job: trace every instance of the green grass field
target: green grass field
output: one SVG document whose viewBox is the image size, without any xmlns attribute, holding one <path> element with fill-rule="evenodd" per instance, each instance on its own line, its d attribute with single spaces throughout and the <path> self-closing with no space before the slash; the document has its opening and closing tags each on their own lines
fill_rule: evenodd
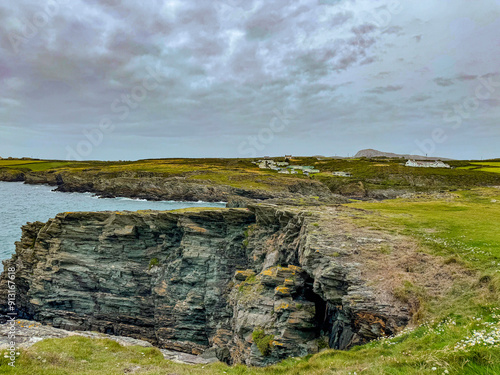
<svg viewBox="0 0 500 375">
<path fill-rule="evenodd" d="M 469 191 L 464 191 L 451 193 L 444 199 L 429 198 L 424 195 L 419 199 L 404 199 L 388 200 L 376 203 L 356 203 L 356 206 L 369 210 L 373 210 L 381 215 L 371 224 L 386 230 L 397 231 L 410 235 L 416 236 L 434 249 L 434 253 L 443 256 L 451 256 L 477 270 L 492 272 L 500 269 L 500 189 L 479 188 Z"/>
<path fill-rule="evenodd" d="M 32 171 L 43 171 L 55 169 L 66 166 L 71 165 L 71 163 L 65 162 L 45 162 L 41 161 L 39 162 L 34 162 L 23 164 L 19 164 L 13 165 L 16 167 L 14 168 L 25 169 L 29 169 Z"/>
<path fill-rule="evenodd" d="M 44 161 L 34 160 L 29 160 L 11 159 L 13 160 L 7 159 L 3 159 L 1 160 L 0 161 L 0 167 L 14 167 L 18 165 L 31 164 L 36 163 L 40 163 Z"/>
<path fill-rule="evenodd" d="M 266 368 L 249 368 L 241 365 L 230 367 L 223 364 L 188 366 L 165 361 L 157 348 L 123 347 L 109 340 L 94 340 L 78 337 L 45 340 L 26 350 L 22 350 L 15 369 L 8 367 L 6 358 L 0 358 L 1 374 L 41 375 L 78 374 L 86 375 L 135 373 L 142 374 L 232 374 L 237 375 L 248 374 L 289 375 L 366 374 L 373 375 L 440 374 L 489 375 L 500 374 L 500 256 L 500 188 L 482 188 L 444 194 L 440 196 L 424 194 L 411 199 L 388 200 L 381 202 L 356 202 L 350 206 L 363 209 L 350 219 L 358 225 L 371 227 L 411 236 L 420 243 L 420 251 L 434 255 L 443 264 L 456 263 L 463 271 L 463 280 L 456 281 L 448 293 L 439 298 L 425 301 L 423 314 L 415 326 L 393 337 L 380 340 L 346 351 L 327 350 L 305 358 L 290 358 L 279 364 Z"/>
<path fill-rule="evenodd" d="M 485 161 L 483 162 L 471 162 L 469 166 L 462 167 L 459 169 L 466 169 L 483 172 L 496 173 L 500 173 L 500 162 L 496 161 Z"/>
</svg>

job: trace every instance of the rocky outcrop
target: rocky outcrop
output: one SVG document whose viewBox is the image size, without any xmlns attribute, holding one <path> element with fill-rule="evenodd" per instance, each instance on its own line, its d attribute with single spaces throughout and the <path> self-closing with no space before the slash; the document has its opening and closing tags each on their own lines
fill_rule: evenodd
<svg viewBox="0 0 500 375">
<path fill-rule="evenodd" d="M 313 353 L 324 347 L 343 349 L 394 333 L 406 325 L 411 315 L 410 306 L 395 299 L 390 288 L 379 283 L 380 271 L 374 273 L 370 254 L 378 253 L 384 268 L 382 247 L 395 246 L 402 241 L 387 234 L 349 227 L 346 220 L 355 210 L 340 206 L 285 206 L 262 204 L 245 209 L 204 209 L 163 212 L 150 211 L 138 212 L 62 213 L 45 223 L 36 222 L 24 226 L 22 240 L 16 244 L 16 254 L 3 265 L 16 268 L 17 304 L 19 316 L 68 330 L 88 330 L 146 340 L 162 348 L 215 358 L 227 362 L 261 366 L 276 362 L 287 357 Z M 2 303 L 6 300 L 7 273 L 0 278 L 0 296 Z"/>
<path fill-rule="evenodd" d="M 31 171 L 18 171 L 6 169 L 0 169 L 0 181 L 23 181 L 28 184 L 47 184 L 56 187 L 55 190 L 63 192 L 89 192 L 105 198 L 124 197 L 158 201 L 163 200 L 186 201 L 229 202 L 229 207 L 245 207 L 248 203 L 270 199 L 297 198 L 312 196 L 330 200 L 335 199 L 340 203 L 344 199 L 332 193 L 327 187 L 318 181 L 305 179 L 287 179 L 275 187 L 270 185 L 268 189 L 260 188 L 239 188 L 208 180 L 191 178 L 187 176 L 164 176 L 151 172 L 132 172 L 128 171 L 112 173 L 84 170 L 80 173 L 70 172 L 59 172 L 55 170 L 35 172 Z"/>
<path fill-rule="evenodd" d="M 16 255 L 10 264 L 15 265 L 18 294 L 17 304 L 23 317 L 30 318 L 66 329 L 92 330 L 148 340 L 160 346 L 198 354 L 209 346 L 209 338 L 216 336 L 217 325 L 230 318 L 231 310 L 221 305 L 226 288 L 237 267 L 245 266 L 245 258 L 240 245 L 245 227 L 254 220 L 253 214 L 245 210 L 232 209 L 228 210 L 201 210 L 190 214 L 158 213 L 63 213 L 45 224 L 37 222 L 24 227 L 21 242 L 17 243 Z"/>
<path fill-rule="evenodd" d="M 25 180 L 25 176 L 22 172 L 8 169 L 0 169 L 0 181 L 11 182 L 20 182 Z"/>
</svg>

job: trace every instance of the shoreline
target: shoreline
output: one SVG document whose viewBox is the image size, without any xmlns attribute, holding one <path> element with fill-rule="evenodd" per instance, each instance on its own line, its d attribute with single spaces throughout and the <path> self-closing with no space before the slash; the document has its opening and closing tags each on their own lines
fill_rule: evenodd
<svg viewBox="0 0 500 375">
<path fill-rule="evenodd" d="M 44 185 L 53 186 L 55 192 L 68 192 L 91 193 L 100 198 L 119 198 L 142 199 L 148 201 L 197 202 L 217 203 L 224 202 L 227 207 L 246 207 L 248 204 L 271 199 L 296 198 L 297 199 L 312 196 L 328 200 L 341 198 L 334 194 L 323 184 L 315 180 L 299 179 L 285 186 L 279 185 L 265 188 L 247 187 L 241 188 L 219 183 L 208 179 L 192 179 L 187 176 L 162 176 L 161 174 L 151 173 L 144 175 L 128 172 L 111 173 L 83 171 L 77 173 L 48 171 L 11 173 L 14 171 L 0 170 L 0 181 L 9 182 L 21 182 L 32 185 Z"/>
<path fill-rule="evenodd" d="M 153 200 L 138 198 L 132 198 L 124 196 L 108 197 L 100 196 L 96 193 L 92 192 L 68 191 L 63 191 L 56 189 L 54 189 L 49 191 L 54 193 L 73 194 L 80 194 L 89 195 L 93 198 L 102 199 L 117 199 L 134 201 L 139 202 L 152 202 L 175 203 L 209 203 L 226 204 L 227 206 L 228 201 L 214 201 L 212 202 L 199 200 L 197 201 L 169 200 Z M 47 183 L 31 183 L 24 181 L 8 181 L 0 180 L 0 183 L 16 183 L 25 185 L 38 186 L 55 187 Z"/>
</svg>

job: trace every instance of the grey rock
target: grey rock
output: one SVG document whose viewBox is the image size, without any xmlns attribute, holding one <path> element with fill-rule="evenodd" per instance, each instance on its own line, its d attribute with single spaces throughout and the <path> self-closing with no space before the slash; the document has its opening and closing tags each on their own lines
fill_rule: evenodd
<svg viewBox="0 0 500 375">
<path fill-rule="evenodd" d="M 362 252 L 396 240 L 389 235 L 365 230 L 352 235 L 342 218 L 351 209 L 339 206 L 285 206 L 281 204 L 249 204 L 250 208 L 137 212 L 62 213 L 45 223 L 36 222 L 24 226 L 22 238 L 16 245 L 16 254 L 3 265 L 16 268 L 17 312 L 19 316 L 66 330 L 92 331 L 144 340 L 163 349 L 165 357 L 185 362 L 216 361 L 264 366 L 291 356 L 301 356 L 319 351 L 318 340 L 326 339 L 332 348 L 343 349 L 397 332 L 409 322 L 408 306 L 373 288 L 373 276 L 364 272 Z M 5 271 L 0 278 L 0 301 L 5 304 L 8 276 Z M 253 338 L 254 332 L 263 332 L 268 347 L 262 353 Z M 8 306 L 2 305 L 0 310 L 8 313 Z"/>
</svg>

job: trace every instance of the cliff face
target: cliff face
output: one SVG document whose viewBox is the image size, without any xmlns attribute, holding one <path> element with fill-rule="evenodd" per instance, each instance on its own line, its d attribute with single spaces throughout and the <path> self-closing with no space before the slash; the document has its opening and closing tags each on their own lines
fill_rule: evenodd
<svg viewBox="0 0 500 375">
<path fill-rule="evenodd" d="M 45 223 L 36 222 L 24 226 L 22 240 L 16 244 L 16 254 L 3 264 L 16 268 L 17 304 L 21 316 L 65 329 L 91 330 L 146 340 L 161 347 L 220 359 L 229 363 L 245 363 L 251 365 L 266 365 L 287 357 L 317 352 L 321 346 L 343 349 L 398 331 L 409 321 L 410 308 L 394 299 L 386 286 L 377 285 L 372 266 L 369 273 L 365 267 L 373 257 L 372 253 L 382 246 L 394 246 L 399 240 L 380 233 L 352 228 L 344 219 L 351 211 L 344 207 L 282 207 L 274 205 L 256 205 L 246 209 L 217 209 L 171 212 L 103 213 L 63 213 Z M 0 280 L 0 294 L 5 293 L 7 276 L 4 272 Z"/>
<path fill-rule="evenodd" d="M 276 198 L 300 198 L 306 196 L 316 196 L 322 199 L 333 200 L 340 203 L 347 200 L 332 193 L 326 186 L 317 181 L 305 179 L 287 179 L 280 183 L 271 184 L 266 188 L 239 188 L 207 180 L 171 176 L 167 177 L 150 172 L 128 172 L 106 173 L 86 170 L 79 173 L 50 171 L 26 172 L 0 170 L 0 181 L 24 181 L 28 184 L 46 184 L 55 186 L 57 191 L 68 192 L 90 192 L 106 198 L 119 197 L 124 197 L 154 200 L 196 201 L 215 202 L 230 202 L 231 207 L 243 207 L 253 200 L 264 200 Z"/>
<path fill-rule="evenodd" d="M 4 169 L 0 169 L 0 181 L 11 182 L 17 182 L 24 181 L 25 178 L 23 173 L 18 171 L 12 171 Z"/>
</svg>

